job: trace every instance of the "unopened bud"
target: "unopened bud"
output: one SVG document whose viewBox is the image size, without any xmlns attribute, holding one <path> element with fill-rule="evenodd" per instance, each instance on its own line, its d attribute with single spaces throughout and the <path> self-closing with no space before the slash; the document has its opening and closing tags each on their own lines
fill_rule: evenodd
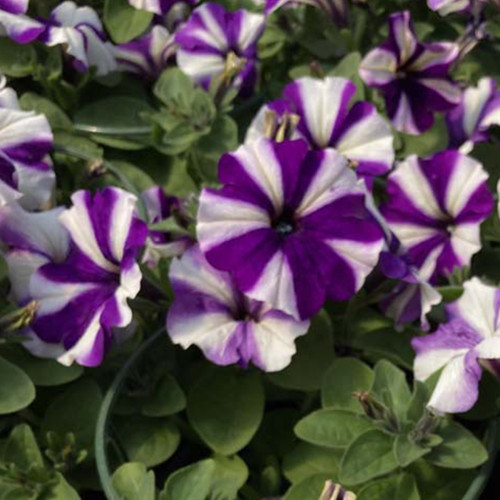
<svg viewBox="0 0 500 500">
<path fill-rule="evenodd" d="M 399 425 L 397 419 L 391 409 L 378 401 L 368 392 L 357 392 L 353 394 L 358 400 L 362 406 L 366 416 L 372 420 L 379 422 L 382 426 L 384 428 L 391 432 L 397 432 L 399 429 Z"/>
<path fill-rule="evenodd" d="M 336 484 L 331 481 L 327 481 L 319 499 L 320 500 L 356 500 L 357 496 L 353 493 L 345 490 L 340 484 Z"/>
<path fill-rule="evenodd" d="M 34 318 L 39 305 L 38 301 L 32 301 L 26 305 L 0 318 L 0 332 L 5 333 L 11 333 L 22 329 L 30 325 Z"/>
</svg>

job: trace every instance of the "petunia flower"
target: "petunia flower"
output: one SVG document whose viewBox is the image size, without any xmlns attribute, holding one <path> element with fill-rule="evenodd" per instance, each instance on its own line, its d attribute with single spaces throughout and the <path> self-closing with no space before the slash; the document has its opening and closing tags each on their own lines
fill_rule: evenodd
<svg viewBox="0 0 500 500">
<path fill-rule="evenodd" d="M 101 363 L 113 340 L 112 328 L 128 326 L 133 318 L 127 300 L 136 296 L 140 290 L 141 273 L 136 260 L 138 252 L 144 244 L 147 232 L 146 225 L 135 216 L 136 197 L 120 189 L 109 187 L 93 195 L 87 191 L 79 191 L 72 196 L 73 206 L 59 215 L 59 220 L 69 234 L 71 240 L 69 254 L 63 262 L 51 262 L 41 266 L 33 273 L 29 281 L 29 296 L 39 304 L 36 316 L 31 325 L 32 339 L 26 346 L 40 357 L 55 357 L 63 364 L 69 365 L 75 361 L 84 366 L 95 366 Z"/>
<path fill-rule="evenodd" d="M 157 79 L 161 73 L 175 54 L 177 48 L 174 39 L 174 35 L 170 33 L 166 28 L 160 25 L 156 25 L 145 35 L 135 40 L 113 47 L 113 52 L 117 62 L 119 70 L 134 73 L 152 79 Z"/>
<path fill-rule="evenodd" d="M 182 3 L 184 4 L 193 5 L 196 3 L 196 0 L 128 0 L 128 3 L 132 6 L 138 9 L 147 11 L 159 15 L 163 15 L 167 13 L 174 5 Z"/>
<path fill-rule="evenodd" d="M 473 4 L 478 3 L 477 0 L 428 0 L 428 5 L 431 10 L 437 11 L 443 16 L 447 15 L 451 13 L 459 12 L 463 12 L 469 10 Z"/>
<path fill-rule="evenodd" d="M 446 120 L 448 128 L 450 143 L 450 148 L 460 148 L 460 151 L 466 154 L 470 152 L 473 148 L 475 143 L 487 141 L 489 137 L 489 128 L 494 125 L 500 125 L 500 93 L 493 79 L 485 77 L 481 79 L 476 87 L 470 87 L 465 90 L 460 104 L 446 115 Z"/>
<path fill-rule="evenodd" d="M 74 66 L 77 71 L 86 72 L 92 67 L 96 68 L 97 75 L 102 76 L 117 69 L 117 64 L 113 53 L 112 44 L 107 42 L 101 22 L 96 12 L 88 6 L 79 7 L 72 1 L 64 1 L 53 10 L 49 19 L 46 23 L 47 27 L 41 39 L 48 46 L 62 45 L 66 53 L 72 57 Z"/>
<path fill-rule="evenodd" d="M 226 11 L 222 5 L 211 3 L 206 3 L 194 10 L 191 16 L 183 27 L 176 33 L 175 40 L 179 47 L 177 54 L 177 62 L 180 68 L 196 82 L 208 88 L 213 78 L 223 79 L 229 74 L 237 73 L 234 85 L 244 91 L 252 89 L 257 77 L 256 63 L 257 55 L 257 42 L 265 27 L 265 15 L 252 13 L 242 9 L 232 12 Z"/>
<path fill-rule="evenodd" d="M 393 136 L 389 124 L 377 113 L 376 109 L 371 103 L 359 101 L 350 106 L 351 101 L 356 91 L 356 86 L 349 80 L 338 77 L 328 77 L 322 80 L 309 77 L 303 77 L 286 86 L 283 92 L 283 99 L 268 104 L 260 110 L 250 126 L 247 135 L 247 141 L 266 134 L 265 114 L 274 111 L 278 116 L 293 113 L 299 117 L 298 123 L 294 137 L 305 139 L 314 149 L 334 148 L 348 159 L 359 175 L 367 179 L 369 185 L 374 176 L 383 174 L 390 170 L 394 161 Z"/>
<path fill-rule="evenodd" d="M 361 287 L 366 277 L 376 264 L 383 245 L 382 231 L 365 206 L 365 188 L 359 184 L 354 173 L 348 168 L 346 160 L 334 150 L 309 151 L 306 143 L 300 140 L 275 143 L 266 139 L 260 139 L 222 157 L 219 164 L 219 179 L 223 185 L 221 190 L 204 189 L 201 195 L 197 221 L 197 233 L 201 248 L 210 264 L 221 270 L 231 271 L 240 290 L 251 298 L 264 302 L 297 318 L 309 318 L 319 310 L 327 297 L 337 300 L 347 300 Z"/>
<path fill-rule="evenodd" d="M 500 358 L 500 317 L 499 312 L 500 298 L 499 289 L 482 283 L 477 277 L 464 284 L 464 293 L 458 300 L 445 307 L 450 321 L 441 325 L 434 334 L 413 339 L 412 344 L 416 352 L 414 371 L 417 380 L 425 380 L 434 373 L 442 369 L 442 372 L 428 404 L 429 409 L 442 413 L 455 413 L 468 411 L 478 399 L 478 386 L 482 372 L 480 363 L 487 363 Z"/>
<path fill-rule="evenodd" d="M 397 130 L 410 134 L 417 135 L 431 128 L 434 120 L 433 116 L 434 112 L 447 112 L 460 102 L 460 91 L 456 84 L 449 77 L 450 66 L 455 62 L 459 54 L 459 46 L 453 43 L 422 43 L 417 40 L 409 12 L 402 12 L 391 15 L 389 19 L 389 36 L 387 41 L 367 54 L 360 65 L 360 75 L 367 85 L 378 88 L 385 97 L 387 112 Z"/>
<path fill-rule="evenodd" d="M 229 273 L 216 270 L 207 262 L 197 245 L 186 251 L 182 257 L 173 261 L 170 268 L 170 279 L 175 295 L 175 299 L 169 311 L 167 321 L 167 330 L 173 342 L 186 349 L 192 345 L 197 345 L 208 359 L 219 365 L 227 365 L 237 363 L 246 367 L 250 362 L 266 371 L 279 371 L 287 366 L 296 350 L 295 339 L 308 331 L 309 321 L 298 321 L 281 311 L 272 308 L 263 303 L 247 298 L 238 291 Z"/>
<path fill-rule="evenodd" d="M 11 201 L 16 200 L 29 210 L 43 208 L 50 200 L 55 182 L 55 176 L 50 159 L 47 154 L 52 147 L 53 137 L 50 126 L 45 116 L 34 112 L 21 110 L 16 92 L 12 89 L 5 86 L 5 78 L 1 78 L 0 87 L 0 207 Z"/>
<path fill-rule="evenodd" d="M 28 9 L 29 0 L 0 0 L 0 36 L 8 36 L 17 43 L 23 44 L 30 43 L 41 35 L 45 28 L 41 23 L 25 15 Z"/>
<path fill-rule="evenodd" d="M 180 256 L 188 248 L 193 244 L 193 240 L 190 236 L 169 231 L 150 229 L 148 233 L 143 260 L 151 266 L 155 266 L 161 258 L 168 258 Z M 187 226 L 186 219 L 184 216 L 181 204 L 181 200 L 175 197 L 167 196 L 162 188 L 157 185 L 143 192 L 142 197 L 146 206 L 149 224 L 157 224 L 170 218 L 177 218 L 181 226 Z"/>
<path fill-rule="evenodd" d="M 348 4 L 347 0 L 265 0 L 265 11 L 268 15 L 284 6 L 289 6 L 301 4 L 310 5 L 319 9 L 334 22 L 341 27 L 345 27 L 347 24 L 348 10 Z"/>
<path fill-rule="evenodd" d="M 434 265 L 431 274 L 433 283 L 439 276 L 445 276 L 453 271 L 454 267 L 468 265 L 473 255 L 481 249 L 480 224 L 490 214 L 493 207 L 493 198 L 486 184 L 488 175 L 478 161 L 454 151 L 445 151 L 427 159 L 422 159 L 412 156 L 400 163 L 388 179 L 387 189 L 388 201 L 381 206 L 381 210 L 390 228 L 407 250 L 411 259 L 420 270 L 432 253 Z"/>
</svg>

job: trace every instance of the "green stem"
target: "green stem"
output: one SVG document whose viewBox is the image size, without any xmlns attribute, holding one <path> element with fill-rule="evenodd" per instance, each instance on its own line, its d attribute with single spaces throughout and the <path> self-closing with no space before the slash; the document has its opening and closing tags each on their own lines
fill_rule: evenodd
<svg viewBox="0 0 500 500">
<path fill-rule="evenodd" d="M 147 221 L 147 213 L 142 194 L 138 188 L 125 176 L 121 170 L 112 163 L 106 160 L 99 158 L 60 144 L 54 143 L 54 151 L 72 156 L 79 159 L 92 162 L 98 160 L 102 162 L 102 165 L 118 179 L 126 189 L 136 195 L 138 199 L 138 209 L 140 216 L 143 220 Z"/>
<path fill-rule="evenodd" d="M 95 437 L 95 455 L 98 474 L 105 494 L 108 500 L 123 500 L 120 495 L 116 492 L 112 485 L 112 480 L 107 457 L 106 448 L 108 441 L 107 437 L 110 426 L 110 419 L 114 405 L 119 395 L 121 389 L 130 371 L 148 349 L 154 343 L 165 334 L 165 329 L 161 328 L 145 341 L 136 352 L 135 351 L 115 377 L 103 400 L 97 421 Z"/>
<path fill-rule="evenodd" d="M 479 500 L 480 497 L 491 475 L 497 454 L 497 440 L 498 424 L 496 419 L 492 419 L 489 425 L 486 435 L 487 446 L 489 458 L 487 462 L 482 467 L 479 473 L 474 479 L 462 500 Z"/>
</svg>

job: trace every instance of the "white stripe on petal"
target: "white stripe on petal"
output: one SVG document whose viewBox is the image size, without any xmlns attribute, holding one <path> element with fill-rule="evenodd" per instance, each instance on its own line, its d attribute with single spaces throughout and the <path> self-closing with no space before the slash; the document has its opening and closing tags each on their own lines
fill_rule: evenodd
<svg viewBox="0 0 500 500">
<path fill-rule="evenodd" d="M 414 225 L 410 223 L 399 223 L 389 222 L 388 224 L 390 228 L 395 234 L 404 246 L 408 248 L 411 248 L 439 234 L 439 230 L 428 226 L 424 226 Z"/>
<path fill-rule="evenodd" d="M 401 91 L 400 97 L 395 115 L 392 118 L 392 122 L 395 128 L 399 131 L 409 134 L 417 135 L 420 134 L 420 130 L 416 124 L 415 121 L 409 100 L 405 93 Z"/>
<path fill-rule="evenodd" d="M 410 156 L 404 161 L 398 164 L 396 170 L 391 174 L 390 179 L 396 182 L 400 188 L 404 191 L 415 206 L 424 214 L 432 218 L 439 219 L 445 218 L 438 204 L 430 184 L 427 178 L 420 169 L 418 158 L 415 156 Z"/>
<path fill-rule="evenodd" d="M 209 45 L 220 50 L 220 51 L 225 52 L 228 48 L 228 41 L 223 29 L 211 13 L 211 4 L 205 4 L 194 11 L 200 16 L 206 28 L 205 30 L 198 30 L 196 29 L 192 30 L 192 35 L 195 36 Z"/>
<path fill-rule="evenodd" d="M 201 83 L 205 80 L 220 74 L 224 70 L 225 64 L 224 58 L 219 55 L 213 54 L 205 54 L 178 49 L 177 52 L 177 62 L 182 71 L 194 79 L 196 82 Z"/>
<path fill-rule="evenodd" d="M 45 256 L 28 251 L 22 250 L 16 250 L 8 252 L 5 257 L 8 268 L 8 273 L 11 286 L 11 292 L 13 297 L 16 302 L 21 303 L 27 302 L 31 298 L 30 293 L 30 281 L 34 272 L 43 265 L 48 263 L 49 259 Z"/>
<path fill-rule="evenodd" d="M 118 272 L 118 268 L 105 258 L 96 239 L 93 227 L 87 209 L 85 201 L 87 192 L 83 191 L 79 191 L 72 195 L 73 206 L 62 213 L 59 219 L 70 233 L 73 240 L 80 250 L 90 259 L 96 264 L 102 268 L 111 272 Z"/>
<path fill-rule="evenodd" d="M 469 201 L 471 196 L 477 189 L 481 185 L 488 179 L 488 175 L 480 163 L 476 160 L 470 157 L 461 155 L 457 160 L 450 179 L 447 186 L 445 203 L 449 214 L 456 217 Z"/>
<path fill-rule="evenodd" d="M 113 189 L 115 200 L 112 212 L 109 216 L 110 224 L 108 236 L 109 247 L 113 255 L 117 262 L 121 262 L 123 258 L 125 244 L 129 234 L 137 203 L 137 197 L 130 193 L 120 189 Z"/>
<path fill-rule="evenodd" d="M 361 77 L 367 85 L 371 85 L 378 86 L 387 84 L 395 79 L 398 65 L 397 59 L 394 53 L 388 50 L 381 48 L 376 48 L 368 53 L 361 62 L 359 72 Z"/>
<path fill-rule="evenodd" d="M 470 261 L 473 255 L 481 249 L 480 232 L 480 227 L 478 223 L 473 223 L 469 224 L 461 224 L 453 229 L 451 236 L 451 244 L 456 255 L 464 266 L 470 264 Z"/>
<path fill-rule="evenodd" d="M 480 358 L 487 359 L 500 359 L 500 335 L 497 334 L 484 340 L 475 347 L 475 351 Z"/>
<path fill-rule="evenodd" d="M 460 102 L 461 94 L 460 90 L 457 85 L 442 78 L 422 78 L 417 81 L 426 87 L 431 91 L 436 93 L 451 104 L 457 104 Z"/>
<path fill-rule="evenodd" d="M 243 11 L 242 16 L 240 30 L 238 38 L 238 46 L 243 50 L 255 42 L 265 26 L 265 15 Z"/>
</svg>

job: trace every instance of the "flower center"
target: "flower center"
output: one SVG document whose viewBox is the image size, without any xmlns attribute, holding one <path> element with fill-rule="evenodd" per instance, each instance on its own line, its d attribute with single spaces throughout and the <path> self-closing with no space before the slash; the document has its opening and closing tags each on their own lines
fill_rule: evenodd
<svg viewBox="0 0 500 500">
<path fill-rule="evenodd" d="M 280 237 L 283 238 L 293 233 L 296 229 L 296 223 L 292 214 L 283 213 L 274 220 L 272 225 L 273 229 L 277 232 Z"/>
</svg>

